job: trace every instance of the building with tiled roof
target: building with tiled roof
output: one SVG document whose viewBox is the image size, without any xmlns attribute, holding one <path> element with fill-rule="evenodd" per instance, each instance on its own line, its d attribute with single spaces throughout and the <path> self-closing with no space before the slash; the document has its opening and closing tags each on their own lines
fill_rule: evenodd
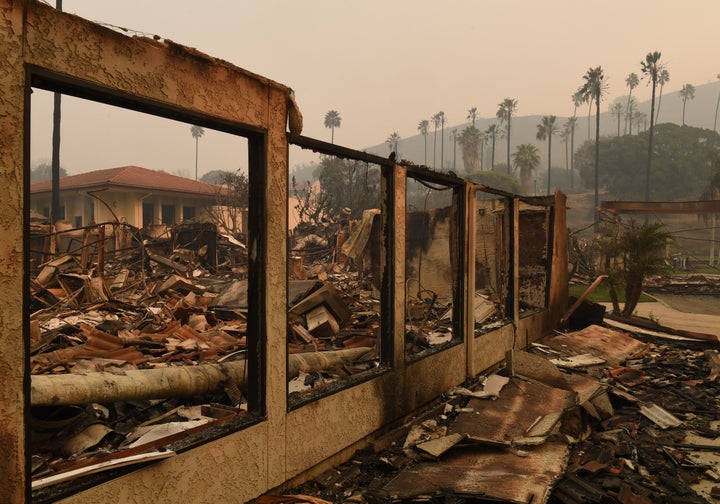
<svg viewBox="0 0 720 504">
<path fill-rule="evenodd" d="M 206 215 L 205 209 L 216 204 L 217 186 L 158 171 L 136 166 L 124 166 L 64 177 L 60 179 L 60 196 L 61 214 L 59 218 L 72 222 L 76 228 L 95 222 L 106 222 L 125 219 L 128 223 L 138 227 L 145 227 L 150 224 L 173 224 L 186 220 L 201 218 Z M 31 209 L 47 216 L 51 205 L 51 180 L 31 184 Z"/>
</svg>

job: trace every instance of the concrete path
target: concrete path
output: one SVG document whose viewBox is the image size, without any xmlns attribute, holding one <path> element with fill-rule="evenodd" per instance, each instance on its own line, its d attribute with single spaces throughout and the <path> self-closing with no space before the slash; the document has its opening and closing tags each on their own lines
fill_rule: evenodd
<svg viewBox="0 0 720 504">
<path fill-rule="evenodd" d="M 709 296 L 654 296 L 659 301 L 639 303 L 635 311 L 638 316 L 656 320 L 659 324 L 676 329 L 712 334 L 720 337 L 720 298 Z M 608 312 L 612 310 L 612 305 L 608 303 L 602 303 L 608 308 Z M 698 313 L 690 312 L 695 308 Z M 684 299 L 673 299 L 680 297 Z"/>
</svg>

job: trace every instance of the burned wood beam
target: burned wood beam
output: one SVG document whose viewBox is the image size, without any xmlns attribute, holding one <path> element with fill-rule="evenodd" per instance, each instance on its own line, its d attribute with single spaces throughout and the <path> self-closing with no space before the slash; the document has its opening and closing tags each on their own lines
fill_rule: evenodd
<svg viewBox="0 0 720 504">
<path fill-rule="evenodd" d="M 349 159 L 353 159 L 390 167 L 394 166 L 394 162 L 386 158 L 364 152 L 351 149 L 305 136 L 288 133 L 288 140 L 291 144 L 323 154 L 332 155 L 340 158 Z"/>
<path fill-rule="evenodd" d="M 31 406 L 83 404 L 174 397 L 188 397 L 205 394 L 217 390 L 226 382 L 231 381 L 243 389 L 246 384 L 246 373 L 245 360 L 240 361 L 211 363 L 194 366 L 175 366 L 153 369 L 133 370 L 120 373 L 103 372 L 83 374 L 35 375 L 31 377 Z M 288 378 L 297 377 L 300 372 L 313 372 L 358 359 L 373 349 L 365 347 L 333 351 L 292 354 L 288 356 Z"/>
<path fill-rule="evenodd" d="M 720 200 L 709 200 L 705 201 L 660 202 L 628 201 L 602 201 L 599 207 L 603 210 L 618 214 L 638 214 L 642 215 L 653 214 L 720 214 Z"/>
</svg>

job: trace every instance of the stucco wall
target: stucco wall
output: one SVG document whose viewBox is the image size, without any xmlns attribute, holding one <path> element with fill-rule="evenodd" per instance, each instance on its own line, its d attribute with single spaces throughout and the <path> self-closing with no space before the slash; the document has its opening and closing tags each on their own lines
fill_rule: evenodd
<svg viewBox="0 0 720 504">
<path fill-rule="evenodd" d="M 23 166 L 23 152 L 24 72 L 22 50 L 23 11 L 20 2 L 2 2 L 0 6 L 0 114 L 0 184 L 3 188 L 3 196 L 0 200 L 0 281 L 5 294 L 0 305 L 0 384 L 0 416 L 3 420 L 0 434 L 0 474 L 4 475 L 4 489 L 0 494 L 0 503 L 23 502 L 25 495 L 25 474 L 24 393 L 26 347 L 23 343 L 23 262 L 24 252 L 23 237 L 24 187 Z"/>
</svg>

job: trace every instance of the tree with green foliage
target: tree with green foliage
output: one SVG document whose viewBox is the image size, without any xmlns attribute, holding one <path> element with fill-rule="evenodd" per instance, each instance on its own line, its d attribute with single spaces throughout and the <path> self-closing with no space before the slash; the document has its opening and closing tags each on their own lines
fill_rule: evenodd
<svg viewBox="0 0 720 504">
<path fill-rule="evenodd" d="M 470 125 L 463 129 L 461 133 L 457 135 L 457 139 L 460 144 L 462 151 L 462 158 L 465 172 L 470 173 L 477 171 L 480 167 L 479 157 L 481 142 L 482 144 L 482 135 L 479 129 L 472 125 Z"/>
<path fill-rule="evenodd" d="M 580 94 L 589 102 L 595 101 L 596 107 L 596 129 L 595 133 L 596 137 L 595 144 L 595 176 L 594 185 L 595 231 L 597 231 L 599 220 L 597 215 L 599 204 L 599 160 L 600 138 L 600 101 L 606 89 L 604 81 L 603 67 L 599 66 L 594 68 L 589 68 L 583 78 L 585 82 L 579 90 Z"/>
<path fill-rule="evenodd" d="M 419 133 L 423 136 L 424 142 L 424 165 L 427 166 L 427 139 L 429 127 L 429 120 L 424 119 L 419 122 L 417 129 L 421 132 Z"/>
<path fill-rule="evenodd" d="M 35 168 L 31 169 L 30 175 L 30 179 L 31 183 L 41 182 L 52 179 L 52 164 L 45 162 L 37 165 Z M 66 169 L 62 167 L 59 167 L 59 178 L 65 177 L 68 175 Z"/>
<path fill-rule="evenodd" d="M 334 144 L 334 133 L 335 129 L 341 127 L 341 117 L 338 111 L 331 109 L 326 114 L 324 120 L 324 127 L 331 129 L 331 143 Z"/>
<path fill-rule="evenodd" d="M 625 81 L 626 85 L 629 89 L 627 103 L 625 108 L 628 112 L 629 116 L 632 117 L 632 104 L 631 102 L 632 92 L 636 86 L 637 87 L 639 83 L 639 79 L 637 73 L 631 72 L 628 76 Z M 625 133 L 628 129 L 628 123 L 626 120 L 625 127 Z M 629 134 L 632 134 L 632 126 L 630 123 L 630 129 Z"/>
<path fill-rule="evenodd" d="M 523 192 L 522 187 L 517 179 L 504 173 L 492 171 L 476 171 L 465 176 L 464 178 L 474 183 L 513 194 L 519 194 Z"/>
<path fill-rule="evenodd" d="M 656 140 L 654 144 L 655 155 L 652 190 L 649 197 L 653 200 L 694 200 L 701 191 L 711 172 L 709 156 L 713 151 L 720 151 L 720 134 L 711 130 L 687 126 L 683 127 L 673 123 L 663 123 L 655 127 Z M 618 137 L 605 137 L 600 140 L 600 147 L 603 153 L 599 166 L 600 178 L 600 187 L 605 187 L 612 198 L 623 200 L 643 200 L 645 185 L 643 170 L 638 168 L 644 166 L 649 132 L 647 130 L 635 135 L 625 135 Z M 586 186 L 591 186 L 594 175 L 594 159 L 595 145 L 591 142 L 586 142 L 578 150 L 575 156 L 576 166 Z"/>
<path fill-rule="evenodd" d="M 695 87 L 691 84 L 687 84 L 683 85 L 679 94 L 679 95 L 683 102 L 682 115 L 682 125 L 685 125 L 685 118 L 686 104 L 688 100 L 694 99 L 695 95 Z"/>
<path fill-rule="evenodd" d="M 663 224 L 658 222 L 646 224 L 640 224 L 631 219 L 628 225 L 618 233 L 616 247 L 617 255 L 614 259 L 615 268 L 609 271 L 610 294 L 615 312 L 625 316 L 632 316 L 642 293 L 644 280 L 647 276 L 660 273 L 667 269 L 662 253 L 666 246 L 673 238 L 670 232 L 666 230 Z M 625 298 L 625 304 L 620 311 L 617 289 L 624 286 Z"/>
<path fill-rule="evenodd" d="M 556 116 L 552 115 L 547 115 L 542 117 L 541 123 L 537 125 L 536 139 L 541 141 L 548 140 L 548 165 L 547 188 L 547 194 L 551 194 L 551 172 L 552 138 L 558 131 L 558 127 L 556 123 Z"/>
<path fill-rule="evenodd" d="M 240 239 L 243 231 L 243 220 L 247 215 L 249 200 L 249 180 L 246 174 L 239 169 L 234 172 L 227 171 L 223 173 L 221 180 L 215 193 L 215 205 L 206 208 L 209 219 L 224 233 Z"/>
<path fill-rule="evenodd" d="M 201 177 L 200 177 L 199 181 L 215 185 L 220 185 L 224 184 L 229 176 L 232 176 L 233 172 L 225 170 L 212 170 L 207 172 Z"/>
<path fill-rule="evenodd" d="M 338 219 L 347 207 L 351 210 L 350 218 L 361 218 L 363 210 L 373 208 L 378 208 L 380 191 L 380 169 L 376 166 L 371 167 L 366 162 L 355 160 L 345 160 L 330 156 L 322 156 L 317 174 L 321 189 L 318 195 L 318 205 L 322 214 L 332 219 Z"/>
<path fill-rule="evenodd" d="M 511 142 L 511 121 L 513 114 L 517 108 L 517 100 L 509 98 L 505 98 L 498 106 L 499 106 L 496 116 L 500 121 L 501 126 L 504 122 L 506 126 L 505 130 L 507 138 L 507 173 L 510 174 L 511 158 L 510 146 Z"/>
<path fill-rule="evenodd" d="M 644 77 L 648 79 L 652 87 L 651 102 L 650 124 L 648 142 L 648 150 L 646 168 L 646 176 L 645 201 L 649 201 L 650 193 L 650 174 L 652 165 L 654 128 L 655 104 L 656 89 L 659 78 L 664 68 L 664 64 L 660 63 L 661 53 L 657 51 L 646 54 L 645 61 L 641 61 L 641 71 Z"/>
<path fill-rule="evenodd" d="M 515 154 L 513 152 L 513 167 L 519 171 L 520 182 L 524 192 L 529 195 L 533 192 L 532 174 L 537 168 L 540 162 L 540 158 L 538 148 L 531 144 L 522 144 L 517 147 Z"/>
</svg>

